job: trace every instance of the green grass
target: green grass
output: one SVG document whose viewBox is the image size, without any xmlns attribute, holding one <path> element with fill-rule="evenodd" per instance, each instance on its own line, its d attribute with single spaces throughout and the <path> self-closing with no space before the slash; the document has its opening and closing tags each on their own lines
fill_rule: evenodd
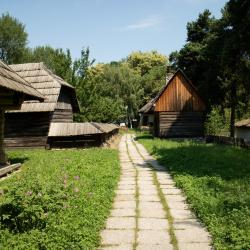
<svg viewBox="0 0 250 250">
<path fill-rule="evenodd" d="M 23 162 L 22 171 L 13 175 L 13 176 L 0 182 L 0 227 L 0 249 L 93 249 L 97 248 L 100 242 L 100 231 L 104 226 L 105 220 L 109 214 L 111 208 L 114 195 L 114 190 L 117 184 L 120 171 L 117 150 L 105 149 L 88 149 L 86 150 L 75 150 L 53 151 L 37 150 L 17 151 L 9 153 L 9 158 L 14 162 Z"/>
<path fill-rule="evenodd" d="M 230 249 L 234 250 L 239 249 L 243 250 L 250 249 L 250 151 L 245 149 L 228 146 L 209 144 L 204 144 L 188 140 L 180 141 L 155 139 L 145 134 L 138 134 L 137 138 L 147 149 L 152 154 L 169 170 L 177 184 L 185 193 L 192 208 L 211 233 L 213 238 L 213 243 L 216 249 Z"/>
</svg>

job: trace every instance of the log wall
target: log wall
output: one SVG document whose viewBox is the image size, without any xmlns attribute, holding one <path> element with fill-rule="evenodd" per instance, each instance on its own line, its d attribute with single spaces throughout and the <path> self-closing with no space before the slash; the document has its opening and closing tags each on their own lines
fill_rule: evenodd
<svg viewBox="0 0 250 250">
<path fill-rule="evenodd" d="M 18 148 L 21 147 L 45 147 L 49 130 L 51 114 L 50 112 L 29 112 L 25 113 L 5 113 L 6 120 L 5 131 L 5 140 L 4 140 L 6 147 Z"/>
<path fill-rule="evenodd" d="M 195 137 L 204 136 L 204 113 L 202 112 L 159 112 L 157 116 L 159 121 L 156 125 L 156 136 L 163 137 Z"/>
<path fill-rule="evenodd" d="M 66 122 L 64 123 L 69 122 L 73 122 L 73 114 L 72 110 L 68 110 L 62 109 L 63 110 L 57 109 L 53 112 L 51 120 L 51 122 Z"/>
</svg>

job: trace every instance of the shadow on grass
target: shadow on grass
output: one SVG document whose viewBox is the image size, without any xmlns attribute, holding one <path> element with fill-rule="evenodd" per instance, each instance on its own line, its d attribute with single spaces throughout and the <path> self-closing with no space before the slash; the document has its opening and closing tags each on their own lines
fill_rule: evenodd
<svg viewBox="0 0 250 250">
<path fill-rule="evenodd" d="M 11 164 L 21 163 L 22 164 L 26 161 L 30 159 L 26 156 L 21 157 L 17 157 L 9 156 L 8 158 L 8 162 L 9 160 Z"/>
<path fill-rule="evenodd" d="M 229 146 L 221 145 L 199 143 L 194 141 L 186 141 L 166 140 L 166 147 L 163 140 L 157 140 L 164 143 L 154 143 L 152 140 L 146 141 L 153 138 L 148 136 L 142 138 L 138 137 L 139 141 L 141 139 L 147 143 L 151 141 L 152 143 L 151 148 L 151 152 L 156 156 L 158 161 L 176 175 L 176 174 L 185 175 L 190 175 L 199 177 L 206 176 L 220 176 L 222 179 L 229 180 L 233 179 L 250 178 L 250 154 L 249 150 Z"/>
</svg>

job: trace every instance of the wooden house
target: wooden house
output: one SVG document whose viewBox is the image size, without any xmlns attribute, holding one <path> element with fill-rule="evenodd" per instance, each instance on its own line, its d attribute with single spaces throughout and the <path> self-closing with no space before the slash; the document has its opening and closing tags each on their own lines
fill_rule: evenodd
<svg viewBox="0 0 250 250">
<path fill-rule="evenodd" d="M 118 126 L 112 124 L 84 123 L 73 123 L 73 113 L 78 112 L 79 108 L 74 87 L 69 84 L 46 68 L 43 63 L 27 63 L 29 64 L 10 65 L 11 68 L 33 86 L 39 92 L 44 95 L 45 99 L 43 103 L 33 100 L 26 101 L 22 104 L 20 109 L 13 110 L 6 113 L 5 142 L 6 146 L 11 148 L 26 147 L 58 148 L 73 147 L 99 146 L 113 134 L 118 132 Z"/>
<path fill-rule="evenodd" d="M 235 123 L 235 138 L 243 139 L 245 141 L 249 143 L 250 143 L 250 119 L 245 119 L 240 121 L 239 121 Z"/>
<path fill-rule="evenodd" d="M 50 125 L 51 123 L 62 122 L 73 122 L 73 113 L 79 111 L 79 108 L 74 87 L 69 84 L 59 77 L 54 74 L 42 63 L 26 63 L 28 64 L 10 65 L 11 69 L 15 71 L 21 77 L 25 79 L 28 83 L 45 97 L 43 104 L 35 100 L 31 100 L 23 102 L 20 109 L 11 110 L 6 113 L 5 141 L 6 147 L 45 147 L 48 137 Z"/>
<path fill-rule="evenodd" d="M 39 104 L 39 101 L 43 101 L 44 99 L 43 95 L 40 93 L 27 82 L 16 73 L 7 65 L 0 60 L 0 166 L 3 166 L 7 164 L 7 159 L 5 154 L 3 145 L 5 112 L 7 110 L 15 109 L 16 110 L 20 109 L 22 104 L 24 100 L 28 100 L 32 99 L 37 101 Z"/>
<path fill-rule="evenodd" d="M 158 94 L 158 95 L 141 108 L 139 112 L 141 117 L 141 125 L 145 126 L 150 125 L 152 126 L 154 135 L 158 137 L 196 137 L 204 135 L 204 124 L 206 105 L 198 93 L 197 90 L 187 77 L 182 70 L 178 69 L 173 75 L 168 75 L 166 84 Z"/>
</svg>

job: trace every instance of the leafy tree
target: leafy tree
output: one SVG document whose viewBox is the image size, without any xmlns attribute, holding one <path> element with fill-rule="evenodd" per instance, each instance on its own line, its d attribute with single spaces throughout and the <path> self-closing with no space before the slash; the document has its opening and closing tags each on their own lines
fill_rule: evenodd
<svg viewBox="0 0 250 250">
<path fill-rule="evenodd" d="M 149 72 L 153 67 L 161 66 L 165 66 L 166 67 L 168 63 L 168 60 L 166 56 L 161 54 L 156 51 L 146 52 L 137 51 L 132 53 L 127 57 L 126 62 L 128 63 L 129 67 L 133 69 L 142 76 Z"/>
<path fill-rule="evenodd" d="M 21 63 L 23 58 L 25 49 L 27 42 L 27 37 L 28 35 L 25 30 L 25 26 L 15 18 L 10 16 L 7 12 L 7 14 L 3 14 L 0 18 L 0 59 L 4 60 L 6 63 L 10 64 L 17 63 Z"/>
<path fill-rule="evenodd" d="M 67 81 L 72 82 L 73 75 L 72 62 L 71 54 L 69 48 L 65 51 L 62 50 L 64 49 L 55 49 L 49 46 L 39 46 L 33 49 L 27 49 L 26 52 L 23 62 L 44 62 L 47 67 L 53 72 Z"/>
</svg>

